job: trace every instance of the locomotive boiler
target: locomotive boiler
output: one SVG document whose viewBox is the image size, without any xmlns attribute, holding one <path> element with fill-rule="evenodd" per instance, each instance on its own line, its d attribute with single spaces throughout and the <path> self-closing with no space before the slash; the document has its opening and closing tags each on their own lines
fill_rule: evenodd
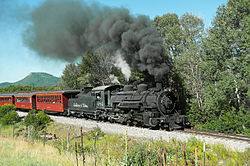
<svg viewBox="0 0 250 166">
<path fill-rule="evenodd" d="M 69 99 L 69 108 L 68 113 L 76 115 L 94 119 L 120 123 L 124 124 L 140 126 L 151 127 L 157 127 L 166 128 L 170 130 L 179 128 L 183 128 L 187 122 L 187 115 L 180 115 L 178 110 L 176 109 L 177 99 L 175 96 L 174 90 L 170 88 L 163 89 L 161 84 L 157 82 L 156 87 L 152 88 L 148 88 L 147 84 L 141 84 L 136 87 L 132 85 L 126 85 L 123 87 L 119 85 L 102 86 L 94 88 L 83 88 L 79 94 L 75 98 Z"/>
</svg>

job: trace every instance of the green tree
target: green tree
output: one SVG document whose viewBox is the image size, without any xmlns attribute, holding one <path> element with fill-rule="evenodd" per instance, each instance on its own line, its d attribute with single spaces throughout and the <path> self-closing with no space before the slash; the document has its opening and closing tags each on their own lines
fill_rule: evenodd
<svg viewBox="0 0 250 166">
<path fill-rule="evenodd" d="M 201 89 L 202 91 L 203 84 L 201 78 L 201 73 L 200 68 L 201 58 L 202 48 L 201 50 L 203 35 L 204 37 L 204 25 L 203 20 L 191 14 L 185 14 L 181 17 L 180 22 L 180 24 L 182 28 L 183 32 L 181 33 L 183 34 L 182 39 L 182 56 L 177 57 L 176 60 L 175 64 L 178 71 L 180 72 L 184 79 L 187 86 L 186 88 L 190 93 L 193 99 L 195 100 L 191 100 L 191 105 L 196 104 L 200 107 L 201 107 L 203 103 L 202 94 Z"/>
<path fill-rule="evenodd" d="M 83 56 L 82 61 L 79 65 L 79 69 L 80 75 L 79 81 L 80 79 L 83 86 L 96 86 L 112 84 L 113 82 L 111 75 L 117 76 L 120 83 L 124 83 L 125 82 L 125 78 L 121 71 L 114 66 L 113 53 L 104 47 L 103 47 L 101 48 L 100 48 L 94 52 L 90 51 L 85 54 L 85 56 Z"/>
<path fill-rule="evenodd" d="M 35 127 L 41 129 L 42 129 L 51 121 L 50 117 L 46 114 L 45 115 L 44 111 L 39 111 L 36 115 L 36 123 Z"/>
<path fill-rule="evenodd" d="M 17 110 L 15 109 L 17 108 L 13 105 L 5 104 L 7 105 L 0 106 L 0 119 L 9 112 Z"/>
<path fill-rule="evenodd" d="M 249 31 L 250 17 L 249 12 L 250 2 L 247 0 L 229 0 L 226 7 L 223 5 L 219 7 L 213 22 L 213 26 L 209 29 L 208 36 L 203 42 L 203 53 L 201 67 L 202 78 L 204 85 L 203 91 L 204 97 L 203 111 L 199 114 L 192 116 L 197 123 L 208 123 L 217 119 L 227 120 L 231 118 L 224 118 L 224 116 L 228 117 L 228 112 L 233 112 L 235 117 L 239 117 L 239 113 L 247 115 L 249 111 L 249 76 L 249 61 L 250 63 L 249 48 Z M 247 124 L 243 124 L 241 125 L 248 126 Z"/>
<path fill-rule="evenodd" d="M 34 91 L 32 92 L 37 91 L 50 91 L 57 90 L 60 88 L 58 87 L 44 87 L 36 86 L 38 87 L 34 86 L 10 86 L 6 88 L 0 88 L 0 92 L 6 93 L 7 92 L 30 92 Z"/>
<path fill-rule="evenodd" d="M 157 30 L 162 38 L 164 43 L 166 52 L 166 56 L 168 56 L 170 61 L 170 70 L 167 81 L 163 82 L 169 86 L 175 88 L 177 92 L 179 101 L 180 101 L 177 105 L 182 107 L 178 108 L 183 110 L 186 106 L 186 90 L 184 87 L 185 82 L 184 81 L 183 77 L 176 67 L 176 58 L 182 55 L 183 48 L 181 44 L 182 44 L 182 40 L 183 30 L 182 30 L 180 25 L 180 21 L 177 14 L 165 14 L 162 16 L 156 16 L 154 20 L 154 23 L 157 29 Z"/>
<path fill-rule="evenodd" d="M 154 19 L 154 23 L 160 35 L 163 39 L 165 46 L 167 56 L 171 57 L 173 59 L 177 56 L 178 56 L 182 53 L 181 46 L 182 36 L 182 32 L 183 32 L 181 28 L 179 19 L 177 14 L 165 14 L 162 16 L 156 16 Z"/>
<path fill-rule="evenodd" d="M 34 110 L 30 110 L 28 114 L 25 118 L 24 121 L 24 125 L 27 127 L 31 125 L 32 125 L 33 127 L 36 122 L 36 110 L 32 109 Z"/>
<path fill-rule="evenodd" d="M 94 53 L 89 51 L 83 56 L 82 61 L 79 65 L 80 72 L 83 82 L 84 85 L 89 84 L 92 86 L 96 86 L 103 85 L 111 83 L 111 81 L 109 77 L 111 65 L 112 64 L 107 64 L 111 61 L 110 60 L 107 56 L 105 56 L 102 54 L 100 54 L 101 51 Z M 108 63 L 108 58 L 109 60 L 109 62 Z"/>
<path fill-rule="evenodd" d="M 60 86 L 64 89 L 79 89 L 81 88 L 80 83 L 79 79 L 78 81 L 80 75 L 78 66 L 74 64 L 71 64 L 67 65 L 63 72 L 62 78 L 61 76 L 62 81 Z"/>
<path fill-rule="evenodd" d="M 10 112 L 6 112 L 8 113 L 6 114 L 0 119 L 0 123 L 3 125 L 8 125 L 19 122 L 20 120 L 20 119 L 16 111 L 12 110 Z"/>
<path fill-rule="evenodd" d="M 26 127 L 31 126 L 33 126 L 34 127 L 36 131 L 38 131 L 44 128 L 46 124 L 47 124 L 51 121 L 50 117 L 46 114 L 45 115 L 44 111 L 40 111 L 37 113 L 36 114 L 36 110 L 30 110 L 27 116 L 25 117 L 24 122 L 24 123 Z"/>
<path fill-rule="evenodd" d="M 202 41 L 204 34 L 204 27 L 203 20 L 191 14 L 186 13 L 179 19 L 176 14 L 166 14 L 161 17 L 157 16 L 154 20 L 157 28 L 164 41 L 166 48 L 167 52 L 167 56 L 170 56 L 172 63 L 169 82 L 172 87 L 176 88 L 179 95 L 180 102 L 178 105 L 184 106 L 179 109 L 184 109 L 186 101 L 189 101 L 190 105 L 196 105 L 201 108 L 202 102 L 202 94 L 201 90 L 203 85 L 202 82 L 200 68 L 202 47 Z"/>
<path fill-rule="evenodd" d="M 0 106 L 0 122 L 2 125 L 6 125 L 13 124 L 14 122 L 16 123 L 20 121 L 20 119 L 16 111 L 14 110 L 16 109 L 14 105 L 2 105 L 4 106 Z"/>
<path fill-rule="evenodd" d="M 95 52 L 91 51 L 86 52 L 81 61 L 79 64 L 71 64 L 67 65 L 63 73 L 62 80 L 61 84 L 60 85 L 62 89 L 80 89 L 81 87 L 88 86 L 92 86 L 92 87 L 111 84 L 116 83 L 125 84 L 126 82 L 125 77 L 121 71 L 121 69 L 118 69 L 114 64 L 113 52 L 103 47 L 96 49 Z M 118 82 L 114 82 L 117 78 Z"/>
<path fill-rule="evenodd" d="M 130 75 L 129 82 L 127 83 L 131 84 L 136 85 L 144 83 L 144 84 L 148 84 L 149 87 L 154 87 L 155 85 L 155 80 L 153 76 L 152 78 L 152 74 L 151 76 L 147 71 L 143 72 L 142 72 L 135 70 L 133 72 L 132 70 L 131 77 Z"/>
</svg>

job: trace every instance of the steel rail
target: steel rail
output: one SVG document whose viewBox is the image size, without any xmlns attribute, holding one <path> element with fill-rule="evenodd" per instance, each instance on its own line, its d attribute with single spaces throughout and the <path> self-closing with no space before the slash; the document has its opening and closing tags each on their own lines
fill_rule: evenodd
<svg viewBox="0 0 250 166">
<path fill-rule="evenodd" d="M 250 137 L 248 136 L 238 135 L 234 135 L 222 133 L 213 132 L 203 131 L 196 130 L 190 129 L 186 129 L 182 130 L 178 130 L 175 132 L 187 133 L 197 135 L 203 135 L 208 136 L 221 138 L 226 139 L 228 139 L 240 141 L 244 141 L 250 143 Z"/>
</svg>

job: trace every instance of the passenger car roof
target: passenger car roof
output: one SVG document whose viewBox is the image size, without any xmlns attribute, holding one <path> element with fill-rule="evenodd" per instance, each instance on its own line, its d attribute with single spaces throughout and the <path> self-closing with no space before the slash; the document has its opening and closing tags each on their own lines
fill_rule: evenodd
<svg viewBox="0 0 250 166">
<path fill-rule="evenodd" d="M 41 94 L 54 93 L 60 93 L 64 94 L 69 93 L 80 93 L 80 90 L 64 90 L 60 91 L 46 91 L 36 92 L 33 93 L 37 94 Z"/>
</svg>

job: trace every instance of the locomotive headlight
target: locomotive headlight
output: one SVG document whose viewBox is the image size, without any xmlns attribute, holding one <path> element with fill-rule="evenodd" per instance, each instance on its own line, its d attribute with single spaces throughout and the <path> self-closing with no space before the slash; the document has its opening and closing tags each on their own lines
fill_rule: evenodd
<svg viewBox="0 0 250 166">
<path fill-rule="evenodd" d="M 167 91 L 171 92 L 174 91 L 174 88 L 171 88 Z"/>
</svg>

